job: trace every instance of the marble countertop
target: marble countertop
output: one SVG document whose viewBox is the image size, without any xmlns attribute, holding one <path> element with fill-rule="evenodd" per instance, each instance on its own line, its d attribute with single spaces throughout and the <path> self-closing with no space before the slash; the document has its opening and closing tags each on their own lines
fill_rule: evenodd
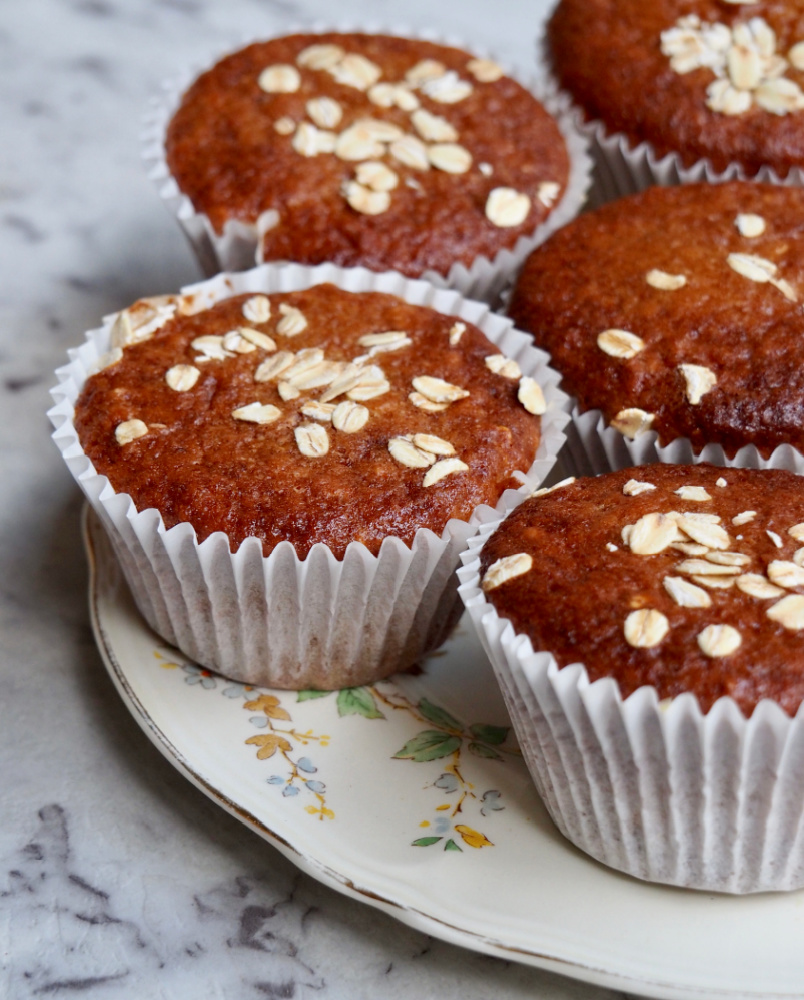
<svg viewBox="0 0 804 1000">
<path fill-rule="evenodd" d="M 4 777 L 0 797 L 0 994 L 11 1000 L 33 997 L 242 998 L 418 998 L 600 1000 L 615 995 L 556 975 L 472 953 L 433 939 L 317 883 L 196 790 L 161 757 L 128 714 L 104 670 L 92 639 L 87 610 L 87 570 L 79 534 L 80 496 L 51 441 L 45 413 L 54 370 L 100 316 L 144 295 L 174 290 L 199 276 L 189 249 L 143 174 L 138 139 L 143 108 L 165 75 L 251 35 L 279 33 L 298 22 L 332 18 L 332 4 L 315 0 L 37 0 L 29 4 L 5 4 L 0 29 L 0 118 L 3 122 L 0 176 L 0 436 L 3 474 L 0 478 L 0 621 L 0 760 Z M 337 15 L 347 21 L 430 27 L 487 47 L 509 61 L 527 66 L 547 3 L 498 0 L 427 1 L 341 0 Z"/>
</svg>

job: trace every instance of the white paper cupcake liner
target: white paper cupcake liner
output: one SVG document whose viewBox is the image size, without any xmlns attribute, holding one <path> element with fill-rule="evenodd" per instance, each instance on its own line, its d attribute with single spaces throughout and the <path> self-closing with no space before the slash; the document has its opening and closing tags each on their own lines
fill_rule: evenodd
<svg viewBox="0 0 804 1000">
<path fill-rule="evenodd" d="M 601 204 L 655 185 L 667 186 L 700 182 L 719 183 L 736 180 L 749 180 L 788 186 L 803 186 L 804 172 L 800 167 L 792 168 L 785 178 L 780 178 L 771 166 L 764 166 L 755 174 L 747 173 L 741 165 L 732 162 L 724 171 L 717 171 L 708 159 L 703 159 L 690 166 L 684 166 L 678 153 L 671 153 L 659 158 L 649 143 L 643 141 L 635 145 L 622 133 L 609 133 L 601 121 L 585 121 L 582 110 L 576 109 L 574 120 L 579 131 L 588 139 L 595 162 L 592 199 L 595 204 Z"/>
<path fill-rule="evenodd" d="M 227 47 L 203 64 L 192 67 L 176 78 L 163 82 L 161 95 L 152 100 L 146 113 L 142 138 L 142 152 L 149 178 L 169 210 L 178 219 L 205 275 L 251 268 L 258 262 L 262 234 L 275 223 L 275 211 L 264 212 L 254 225 L 235 220 L 226 221 L 222 234 L 217 234 L 206 216 L 196 211 L 188 197 L 182 194 L 167 165 L 164 146 L 167 127 L 191 82 L 233 49 Z M 505 72 L 531 92 L 555 120 L 564 139 L 570 160 L 570 172 L 563 198 L 532 235 L 520 237 L 513 248 L 500 251 L 493 260 L 479 255 L 469 268 L 455 263 L 446 276 L 432 271 L 425 272 L 421 277 L 440 287 L 454 288 L 469 298 L 495 303 L 501 290 L 519 269 L 530 252 L 552 233 L 576 216 L 584 204 L 592 182 L 592 165 L 588 139 L 579 131 L 569 96 L 560 93 L 552 82 L 535 78 L 527 79 L 503 65 Z M 401 27 L 315 24 L 296 25 L 284 33 L 365 32 L 393 35 L 453 46 L 484 57 L 488 53 L 451 36 Z M 241 47 L 263 39 L 250 38 L 243 41 Z"/>
<path fill-rule="evenodd" d="M 706 463 L 729 468 L 782 469 L 804 475 L 804 455 L 790 444 L 780 445 L 765 459 L 754 445 L 745 445 L 730 459 L 720 444 L 708 443 L 697 452 L 688 438 L 677 438 L 662 446 L 655 431 L 646 431 L 631 440 L 607 424 L 602 411 L 595 409 L 581 413 L 576 405 L 572 411 L 572 422 L 567 429 L 567 446 L 565 452 L 565 463 L 574 475 L 595 475 L 603 472 L 659 462 L 670 464 L 697 464 Z"/>
<path fill-rule="evenodd" d="M 509 620 L 500 617 L 480 589 L 480 550 L 502 517 L 484 512 L 484 523 L 463 554 L 459 592 L 497 675 L 525 758 L 539 792 L 557 827 L 572 843 L 602 863 L 641 879 L 694 889 L 742 894 L 804 887 L 804 709 L 791 719 L 775 702 L 762 701 L 747 720 L 731 698 L 722 698 L 703 714 L 695 697 L 689 693 L 661 704 L 653 687 L 641 687 L 624 701 L 615 680 L 608 678 L 591 683 L 582 663 L 559 668 L 550 652 L 535 652 L 528 636 L 516 635 Z"/>
<path fill-rule="evenodd" d="M 188 522 L 167 529 L 157 509 L 137 510 L 129 494 L 116 494 L 106 476 L 99 475 L 80 445 L 73 422 L 74 405 L 93 366 L 108 351 L 113 317 L 107 317 L 103 327 L 89 332 L 85 344 L 69 352 L 70 363 L 56 371 L 60 383 L 51 391 L 56 404 L 48 413 L 56 429 L 53 436 L 69 468 L 110 535 L 136 602 L 151 628 L 199 663 L 244 683 L 290 688 L 356 686 L 408 667 L 442 642 L 458 613 L 455 573 L 460 554 L 485 508 L 479 507 L 468 521 L 450 520 L 441 536 L 419 529 L 410 548 L 397 538 L 385 538 L 377 557 L 357 542 L 350 544 L 343 559 L 338 561 L 327 546 L 317 543 L 303 561 L 289 543 L 282 543 L 265 558 L 259 539 L 247 538 L 236 553 L 231 553 L 227 536 L 219 531 L 200 543 Z M 473 323 L 542 386 L 547 404 L 537 455 L 530 469 L 514 474 L 524 483 L 520 489 L 506 491 L 496 506 L 500 513 L 517 505 L 548 474 L 565 439 L 568 399 L 558 388 L 559 377 L 548 365 L 548 356 L 531 346 L 531 339 L 481 303 L 467 301 L 456 292 L 391 273 L 378 274 L 362 269 L 265 265 L 246 272 L 226 274 L 182 290 L 210 305 L 221 298 L 248 292 L 285 292 L 330 281 L 351 292 L 382 291 Z"/>
</svg>

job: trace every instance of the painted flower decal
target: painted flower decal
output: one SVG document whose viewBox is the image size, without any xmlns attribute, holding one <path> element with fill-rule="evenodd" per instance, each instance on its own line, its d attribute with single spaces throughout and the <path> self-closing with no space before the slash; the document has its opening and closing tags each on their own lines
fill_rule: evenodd
<svg viewBox="0 0 804 1000">
<path fill-rule="evenodd" d="M 428 834 L 412 841 L 412 846 L 425 847 L 438 844 L 446 852 L 462 852 L 467 846 L 477 850 L 495 845 L 484 833 L 464 821 L 469 807 L 485 818 L 505 808 L 500 802 L 501 794 L 496 788 L 476 793 L 474 784 L 463 776 L 462 754 L 497 762 L 520 752 L 516 746 L 507 746 L 510 728 L 480 723 L 466 725 L 427 698 L 412 701 L 390 681 L 374 686 L 363 686 L 333 691 L 303 691 L 296 693 L 296 704 L 332 697 L 339 717 L 360 716 L 369 720 L 383 720 L 400 711 L 422 726 L 391 758 L 425 765 L 441 760 L 441 772 L 429 786 L 449 800 L 435 806 L 434 817 L 419 824 Z M 327 786 L 318 776 L 318 766 L 300 749 L 316 743 L 321 748 L 328 746 L 331 736 L 295 727 L 291 711 L 282 704 L 281 697 L 240 683 L 225 681 L 205 669 L 180 657 L 174 650 L 156 651 L 155 656 L 163 668 L 181 670 L 186 684 L 205 690 L 216 690 L 229 700 L 243 699 L 242 707 L 250 713 L 249 724 L 260 732 L 246 738 L 245 745 L 255 748 L 258 761 L 273 760 L 276 770 L 265 779 L 267 785 L 281 793 L 282 799 L 306 801 L 305 811 L 321 820 L 335 818 L 335 812 L 326 805 Z"/>
<path fill-rule="evenodd" d="M 290 721 L 291 717 L 288 711 L 282 707 L 277 697 L 271 695 L 261 694 L 255 699 L 246 703 L 244 707 L 249 710 L 256 711 L 263 711 L 268 718 Z"/>
<path fill-rule="evenodd" d="M 185 678 L 185 683 L 189 685 L 199 685 L 206 689 L 214 689 L 218 686 L 215 676 L 209 671 L 194 664 L 183 664 L 182 669 L 186 675 Z"/>
</svg>

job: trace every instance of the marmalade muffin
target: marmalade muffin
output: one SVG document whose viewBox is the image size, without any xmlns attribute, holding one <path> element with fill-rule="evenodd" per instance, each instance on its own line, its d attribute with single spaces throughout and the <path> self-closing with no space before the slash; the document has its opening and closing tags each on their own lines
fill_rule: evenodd
<svg viewBox="0 0 804 1000">
<path fill-rule="evenodd" d="M 393 269 L 414 277 L 430 271 L 446 276 L 455 263 L 469 267 L 477 258 L 492 258 L 535 232 L 561 200 L 568 185 L 570 163 L 565 141 L 555 121 L 531 94 L 488 59 L 432 42 L 387 36 L 331 33 L 286 36 L 256 43 L 221 60 L 192 84 L 168 125 L 165 139 L 167 166 L 178 187 L 219 236 L 229 224 L 254 226 L 260 237 L 260 261 L 333 262 L 342 266 L 362 265 L 377 271 Z"/>
<path fill-rule="evenodd" d="M 454 569 L 480 517 L 515 506 L 548 474 L 564 438 L 566 400 L 544 355 L 506 320 L 445 290 L 392 273 L 266 265 L 248 272 L 222 275 L 175 295 L 140 301 L 105 320 L 62 370 L 51 417 L 64 459 L 109 533 L 137 605 L 151 627 L 195 661 L 243 683 L 295 689 L 356 687 L 408 668 L 445 640 L 459 613 Z"/>
<path fill-rule="evenodd" d="M 804 297 L 804 190 L 749 182 L 653 188 L 605 206 L 570 223 L 530 255 L 513 293 L 509 313 L 518 327 L 533 333 L 536 343 L 550 353 L 567 391 L 577 398 L 580 410 L 601 410 L 606 423 L 630 439 L 655 431 L 662 446 L 678 438 L 688 439 L 696 454 L 707 444 L 718 444 L 731 460 L 742 446 L 753 445 L 763 460 L 784 443 L 804 453 L 804 341 L 801 335 L 801 310 Z"/>
<path fill-rule="evenodd" d="M 804 730 L 804 494 L 801 478 L 787 471 L 651 465 L 563 483 L 537 493 L 508 516 L 485 524 L 464 555 L 461 594 L 501 684 L 524 756 L 547 808 L 563 835 L 599 861 L 639 878 L 697 889 L 742 893 L 804 887 L 804 790 L 800 779 Z"/>
<path fill-rule="evenodd" d="M 468 519 L 478 504 L 494 505 L 506 489 L 521 485 L 511 473 L 531 466 L 539 444 L 539 416 L 545 400 L 537 384 L 508 359 L 473 325 L 380 292 L 353 293 L 326 284 L 285 294 L 232 296 L 198 313 L 183 315 L 181 309 L 138 341 L 136 328 L 120 358 L 89 378 L 76 405 L 75 426 L 87 456 L 118 492 L 130 495 L 138 509 L 156 508 L 168 527 L 189 521 L 201 542 L 215 531 L 224 531 L 234 552 L 247 537 L 259 537 L 265 556 L 281 541 L 290 542 L 301 559 L 320 541 L 340 559 L 351 541 L 361 542 L 375 555 L 386 535 L 411 543 L 416 532 L 425 527 L 440 535 L 450 518 Z M 143 303 L 117 321 L 129 329 Z"/>
<path fill-rule="evenodd" d="M 562 87 L 570 92 L 588 120 L 602 122 L 609 133 L 623 135 L 633 146 L 646 141 L 658 158 L 675 152 L 685 168 L 705 159 L 719 172 L 735 165 L 750 177 L 768 166 L 781 178 L 804 163 L 804 9 L 797 0 L 754 0 L 744 3 L 725 0 L 561 0 L 548 23 L 547 36 L 552 67 Z"/>
</svg>

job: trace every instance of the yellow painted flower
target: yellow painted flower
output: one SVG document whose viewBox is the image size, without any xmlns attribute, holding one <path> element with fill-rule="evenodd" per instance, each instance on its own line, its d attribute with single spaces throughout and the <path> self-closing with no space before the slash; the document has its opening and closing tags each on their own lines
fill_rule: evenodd
<svg viewBox="0 0 804 1000">
<path fill-rule="evenodd" d="M 262 694 L 256 699 L 245 703 L 245 708 L 254 711 L 262 711 L 270 718 L 290 721 L 291 717 L 287 711 L 280 705 L 279 699 L 274 696 Z"/>
<path fill-rule="evenodd" d="M 322 819 L 325 818 L 334 819 L 335 815 L 332 810 L 322 805 L 319 809 L 311 805 L 305 807 L 306 812 L 312 815 L 319 815 Z"/>
<path fill-rule="evenodd" d="M 455 830 L 461 837 L 464 842 L 469 846 L 475 848 L 481 848 L 485 846 L 494 846 L 492 842 L 487 839 L 483 834 L 465 825 L 456 825 Z"/>
<path fill-rule="evenodd" d="M 248 744 L 256 745 L 260 748 L 257 752 L 257 758 L 262 760 L 267 759 L 273 756 L 278 748 L 286 753 L 292 749 L 291 744 L 283 737 L 274 733 L 252 736 L 244 742 Z"/>
</svg>

